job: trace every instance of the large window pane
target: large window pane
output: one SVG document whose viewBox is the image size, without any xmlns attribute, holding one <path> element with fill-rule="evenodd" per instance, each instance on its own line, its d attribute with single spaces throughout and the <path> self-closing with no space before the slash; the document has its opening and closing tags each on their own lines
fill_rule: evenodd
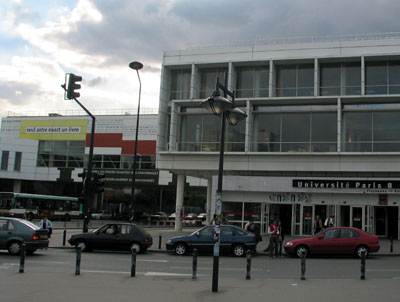
<svg viewBox="0 0 400 302">
<path fill-rule="evenodd" d="M 201 136 L 202 122 L 202 115 L 182 115 L 181 119 L 180 138 L 179 151 L 200 151 Z"/>
<path fill-rule="evenodd" d="M 341 76 L 341 68 L 340 64 L 336 64 L 331 63 L 327 64 L 321 64 L 320 67 L 320 93 L 322 96 L 331 95 L 340 95 L 340 91 L 341 79 L 340 74 Z"/>
<path fill-rule="evenodd" d="M 172 70 L 171 73 L 171 88 L 170 99 L 188 99 L 190 96 L 190 87 L 191 71 L 192 70 L 189 69 L 185 70 Z"/>
<path fill-rule="evenodd" d="M 249 97 L 253 97 L 254 67 L 241 67 L 236 69 L 236 97 L 240 98 Z"/>
<path fill-rule="evenodd" d="M 256 97 L 268 97 L 269 95 L 269 69 L 270 68 L 261 66 L 255 68 L 254 90 L 255 94 L 253 95 Z"/>
<path fill-rule="evenodd" d="M 199 70 L 200 78 L 200 98 L 206 98 L 210 96 L 215 90 L 216 86 L 216 80 L 218 76 L 220 82 L 224 84 L 225 78 L 226 75 L 227 77 L 227 68 L 204 68 L 206 69 L 201 69 Z"/>
<path fill-rule="evenodd" d="M 226 124 L 227 126 L 226 143 L 226 151 L 234 151 L 238 152 L 246 150 L 245 149 L 245 135 L 246 123 L 245 121 L 241 121 L 241 122 L 234 126 L 233 126 L 228 123 Z"/>
<path fill-rule="evenodd" d="M 343 70 L 342 71 L 342 75 L 343 79 L 342 80 L 343 84 L 342 94 L 345 95 L 360 95 L 361 93 L 361 68 L 360 63 L 348 63 L 342 65 Z"/>
<path fill-rule="evenodd" d="M 310 142 L 310 113 L 283 113 L 282 116 L 282 142 Z"/>
<path fill-rule="evenodd" d="M 205 151 L 218 151 L 219 149 L 220 135 L 221 123 L 221 119 L 219 116 L 211 115 L 206 115 L 203 119 L 203 127 L 202 146 L 202 150 Z"/>
<path fill-rule="evenodd" d="M 10 151 L 2 151 L 1 168 L 1 170 L 7 170 L 8 168 L 9 152 Z"/>
<path fill-rule="evenodd" d="M 281 113 L 275 114 L 256 114 L 254 117 L 254 151 L 265 152 L 280 152 L 280 137 L 281 129 L 280 131 L 281 117 Z"/>
<path fill-rule="evenodd" d="M 372 112 L 345 112 L 343 120 L 344 145 L 344 150 L 348 152 L 372 152 Z"/>
<path fill-rule="evenodd" d="M 276 66 L 276 95 L 279 96 L 296 96 L 297 79 L 296 72 L 297 74 L 297 69 L 296 65 L 285 65 L 281 66 Z"/>
<path fill-rule="evenodd" d="M 365 74 L 366 86 L 366 94 L 387 94 L 387 61 L 382 62 L 366 62 L 366 67 L 365 65 L 366 70 Z"/>
<path fill-rule="evenodd" d="M 298 85 L 297 96 L 312 96 L 314 93 L 314 66 L 311 64 L 308 64 L 304 65 L 298 65 Z"/>
<path fill-rule="evenodd" d="M 374 141 L 381 141 L 381 142 L 385 141 L 387 142 L 392 141 L 396 141 L 400 142 L 400 112 L 375 112 L 373 116 L 373 121 L 374 125 L 373 130 L 373 135 Z"/>
<path fill-rule="evenodd" d="M 311 113 L 312 123 L 312 130 L 311 128 L 312 137 L 311 142 L 336 142 L 337 138 L 337 113 Z"/>
<path fill-rule="evenodd" d="M 22 153 L 23 152 L 15 152 L 14 170 L 15 171 L 20 171 L 21 169 Z"/>
</svg>

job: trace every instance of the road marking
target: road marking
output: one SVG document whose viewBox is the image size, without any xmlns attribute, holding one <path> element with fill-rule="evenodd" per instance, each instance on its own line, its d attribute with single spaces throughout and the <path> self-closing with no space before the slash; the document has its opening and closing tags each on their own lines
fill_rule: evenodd
<svg viewBox="0 0 400 302">
<path fill-rule="evenodd" d="M 130 272 L 116 271 L 109 271 L 93 270 L 81 270 L 81 272 L 90 273 L 98 273 L 115 274 L 130 274 Z"/>
<path fill-rule="evenodd" d="M 188 277 L 193 275 L 191 274 L 174 273 L 160 272 L 145 272 L 147 273 L 140 272 L 136 272 L 137 276 L 139 273 L 140 275 L 149 276 L 173 276 Z M 100 274 L 98 273 L 111 274 L 130 274 L 130 272 L 116 271 L 112 271 L 92 270 L 81 270 L 81 272 L 88 273 L 93 273 Z M 196 275 L 199 276 L 207 276 L 205 275 Z"/>
<path fill-rule="evenodd" d="M 35 261 L 29 260 L 25 262 L 30 263 L 38 263 L 53 264 L 69 264 L 73 262 L 66 262 L 50 261 Z"/>
<path fill-rule="evenodd" d="M 240 268 L 219 268 L 220 271 L 244 271 L 244 269 Z M 184 267 L 174 266 L 169 267 L 172 269 L 188 269 L 191 267 Z M 199 267 L 196 269 L 201 270 L 213 270 L 213 268 L 211 267 L 209 268 Z M 263 271 L 263 269 L 253 269 L 250 271 Z"/>
<path fill-rule="evenodd" d="M 372 270 L 370 269 L 365 270 L 368 272 L 400 272 L 400 270 L 376 270 L 372 269 Z"/>
<path fill-rule="evenodd" d="M 191 274 L 174 273 L 157 272 L 148 272 L 143 275 L 148 276 L 179 276 L 188 277 L 193 275 Z M 205 276 L 203 275 L 196 275 L 199 276 Z"/>
</svg>

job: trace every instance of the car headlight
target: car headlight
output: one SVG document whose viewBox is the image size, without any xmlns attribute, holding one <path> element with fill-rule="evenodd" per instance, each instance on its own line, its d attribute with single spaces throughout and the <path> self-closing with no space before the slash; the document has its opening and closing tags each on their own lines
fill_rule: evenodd
<svg viewBox="0 0 400 302">
<path fill-rule="evenodd" d="M 172 242 L 172 240 L 170 239 L 168 239 L 167 244 L 173 243 Z"/>
<path fill-rule="evenodd" d="M 295 244 L 292 242 L 288 242 L 284 245 L 288 246 L 292 246 Z"/>
</svg>

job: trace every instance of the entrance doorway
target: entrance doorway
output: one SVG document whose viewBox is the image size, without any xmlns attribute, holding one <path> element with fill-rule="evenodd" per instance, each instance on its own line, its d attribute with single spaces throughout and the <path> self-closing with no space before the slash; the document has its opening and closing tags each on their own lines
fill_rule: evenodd
<svg viewBox="0 0 400 302">
<path fill-rule="evenodd" d="M 280 220 L 283 233 L 286 234 L 291 234 L 292 214 L 292 205 L 282 204 L 271 204 L 270 206 L 269 213 L 270 221 Z"/>
<path fill-rule="evenodd" d="M 375 209 L 375 233 L 377 236 L 390 238 L 391 237 L 397 239 L 398 235 L 398 208 L 396 207 L 377 206 Z"/>
</svg>

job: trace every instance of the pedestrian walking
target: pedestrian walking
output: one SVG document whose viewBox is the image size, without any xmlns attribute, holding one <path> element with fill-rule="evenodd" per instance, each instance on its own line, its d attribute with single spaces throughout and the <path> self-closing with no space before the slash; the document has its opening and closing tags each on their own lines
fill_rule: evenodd
<svg viewBox="0 0 400 302">
<path fill-rule="evenodd" d="M 47 216 L 43 216 L 43 219 L 40 221 L 39 226 L 42 230 L 43 229 L 47 230 L 48 234 L 49 239 L 50 238 L 52 234 L 52 231 L 53 225 L 51 221 L 47 219 Z"/>
<path fill-rule="evenodd" d="M 273 258 L 274 251 L 275 253 L 275 257 L 279 256 L 278 255 L 278 234 L 279 236 L 277 225 L 277 221 L 275 221 L 271 224 L 270 229 L 270 250 L 269 248 L 270 254 L 270 258 Z"/>
</svg>

